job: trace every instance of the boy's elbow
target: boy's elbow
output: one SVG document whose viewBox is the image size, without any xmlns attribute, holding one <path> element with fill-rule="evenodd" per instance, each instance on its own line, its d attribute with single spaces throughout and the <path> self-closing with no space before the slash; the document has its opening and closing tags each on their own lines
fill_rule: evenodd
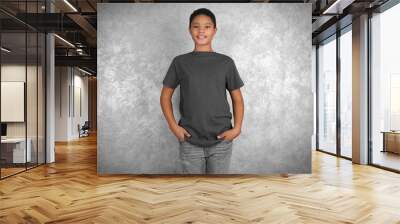
<svg viewBox="0 0 400 224">
<path fill-rule="evenodd" d="M 160 102 L 161 104 L 166 101 L 170 100 L 170 98 L 164 94 L 161 94 L 160 97 Z"/>
<path fill-rule="evenodd" d="M 244 103 L 243 99 L 235 99 L 237 100 L 233 100 L 233 104 L 238 105 L 236 106 L 244 107 Z"/>
<path fill-rule="evenodd" d="M 243 104 L 243 97 L 241 93 L 240 89 L 235 89 L 237 90 L 231 91 L 231 94 L 232 102 L 239 104 Z"/>
<path fill-rule="evenodd" d="M 163 88 L 160 95 L 160 102 L 168 100 L 170 101 L 172 97 L 172 93 L 174 92 L 172 92 L 168 89 L 167 88 Z"/>
</svg>

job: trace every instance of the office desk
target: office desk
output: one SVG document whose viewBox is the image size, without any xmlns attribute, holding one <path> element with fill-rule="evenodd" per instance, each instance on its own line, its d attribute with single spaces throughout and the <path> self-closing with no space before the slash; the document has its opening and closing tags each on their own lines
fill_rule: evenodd
<svg viewBox="0 0 400 224">
<path fill-rule="evenodd" d="M 390 152 L 398 154 L 400 154 L 400 132 L 384 131 L 380 132 L 383 133 L 383 148 L 382 152 Z"/>
<path fill-rule="evenodd" d="M 7 138 L 5 139 L 1 139 L 1 153 L 2 159 L 3 159 L 8 163 L 20 163 L 31 162 L 31 139 L 27 137 L 27 149 L 25 153 L 25 138 Z M 27 161 L 24 160 L 27 159 Z"/>
</svg>

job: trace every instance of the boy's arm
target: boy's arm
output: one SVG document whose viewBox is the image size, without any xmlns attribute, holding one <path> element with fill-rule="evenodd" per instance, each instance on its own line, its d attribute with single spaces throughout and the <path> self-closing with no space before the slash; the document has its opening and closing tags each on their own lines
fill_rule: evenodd
<svg viewBox="0 0 400 224">
<path fill-rule="evenodd" d="M 217 137 L 219 139 L 224 138 L 222 139 L 232 140 L 237 137 L 241 133 L 241 129 L 244 111 L 244 107 L 243 98 L 239 87 L 235 89 L 229 91 L 232 100 L 234 116 L 234 127 L 231 129 L 227 130 L 222 133 L 218 134 Z"/>
<path fill-rule="evenodd" d="M 176 121 L 173 112 L 172 102 L 171 99 L 175 89 L 170 87 L 164 86 L 163 86 L 160 98 L 160 102 L 163 113 L 168 123 L 170 129 L 173 133 L 178 139 L 180 141 L 184 141 L 186 135 L 186 137 L 190 137 L 191 136 L 189 132 L 182 127 L 179 126 Z"/>
<path fill-rule="evenodd" d="M 231 96 L 233 108 L 234 116 L 234 126 L 233 128 L 238 135 L 241 132 L 242 122 L 244 114 L 244 104 L 243 99 L 240 88 L 237 88 L 237 89 L 230 91 L 229 91 Z"/>
<path fill-rule="evenodd" d="M 176 121 L 173 113 L 173 109 L 171 99 L 175 89 L 163 86 L 161 93 L 160 100 L 161 107 L 164 115 L 167 121 L 170 128 L 171 129 L 172 129 L 177 126 L 177 122 Z"/>
</svg>

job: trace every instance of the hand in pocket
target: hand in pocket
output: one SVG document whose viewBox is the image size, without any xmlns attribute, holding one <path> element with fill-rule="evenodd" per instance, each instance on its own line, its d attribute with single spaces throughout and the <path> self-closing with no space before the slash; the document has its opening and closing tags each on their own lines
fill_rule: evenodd
<svg viewBox="0 0 400 224">
<path fill-rule="evenodd" d="M 182 142 L 186 140 L 187 138 L 191 137 L 190 133 L 187 130 L 182 127 L 178 125 L 176 125 L 173 129 L 172 127 L 172 131 L 176 137 L 177 137 L 178 141 Z"/>
<path fill-rule="evenodd" d="M 238 130 L 234 128 L 232 129 L 230 129 L 223 132 L 218 135 L 217 134 L 217 139 L 222 139 L 226 141 L 233 141 L 233 139 L 237 137 L 240 133 L 240 130 Z"/>
</svg>

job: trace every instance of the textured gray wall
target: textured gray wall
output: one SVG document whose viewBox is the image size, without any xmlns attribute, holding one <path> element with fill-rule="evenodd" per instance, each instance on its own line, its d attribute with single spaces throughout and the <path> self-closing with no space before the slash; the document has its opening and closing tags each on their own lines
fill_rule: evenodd
<svg viewBox="0 0 400 224">
<path fill-rule="evenodd" d="M 241 135 L 234 140 L 231 173 L 263 174 L 276 173 L 311 173 L 311 140 L 313 125 L 313 101 L 311 89 L 311 4 L 223 3 L 201 3 L 137 3 L 127 4 L 103 3 L 98 5 L 98 173 L 103 174 L 129 173 L 134 174 L 171 174 L 180 172 L 178 157 L 178 141 L 170 131 L 162 113 L 159 101 L 163 78 L 174 56 L 194 50 L 194 45 L 188 30 L 189 17 L 192 11 L 201 7 L 209 8 L 216 14 L 218 30 L 213 40 L 213 50 L 228 55 L 234 59 L 245 85 L 241 90 L 245 101 L 245 112 Z M 178 108 L 179 86 L 175 91 L 173 100 L 175 117 L 178 122 L 180 116 Z M 229 103 L 232 104 L 228 93 Z"/>
</svg>

